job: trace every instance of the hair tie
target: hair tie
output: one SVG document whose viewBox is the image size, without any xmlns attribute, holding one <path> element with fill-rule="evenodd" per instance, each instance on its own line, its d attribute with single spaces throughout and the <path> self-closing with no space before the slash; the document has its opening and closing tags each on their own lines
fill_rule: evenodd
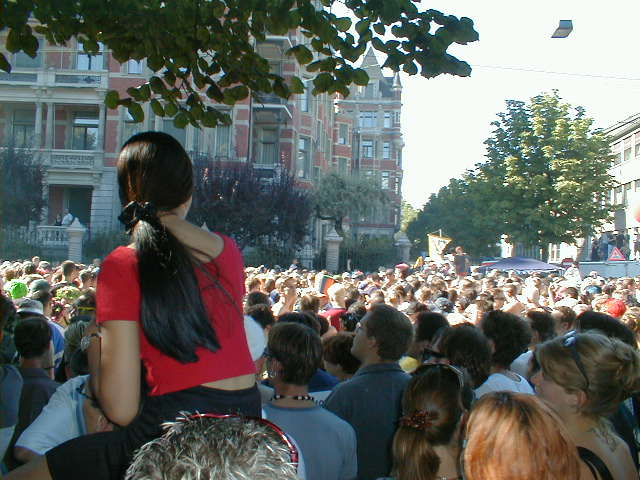
<svg viewBox="0 0 640 480">
<path fill-rule="evenodd" d="M 419 430 L 426 430 L 432 427 L 434 422 L 438 418 L 438 414 L 436 412 L 423 410 L 418 410 L 409 415 L 402 416 L 399 421 L 400 425 Z"/>
<path fill-rule="evenodd" d="M 157 209 L 151 202 L 146 202 L 143 204 L 133 201 L 125 206 L 118 218 L 125 226 L 125 230 L 127 234 L 131 234 L 136 224 L 140 221 L 144 221 L 149 222 L 157 220 Z"/>
</svg>

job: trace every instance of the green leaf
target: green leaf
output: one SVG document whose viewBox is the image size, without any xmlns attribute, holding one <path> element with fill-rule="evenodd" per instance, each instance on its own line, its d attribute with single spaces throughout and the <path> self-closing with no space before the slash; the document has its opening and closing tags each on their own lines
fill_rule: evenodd
<svg viewBox="0 0 640 480">
<path fill-rule="evenodd" d="M 355 28 L 356 32 L 360 35 L 362 35 L 369 30 L 370 26 L 371 23 L 369 19 L 362 19 L 356 23 Z"/>
<path fill-rule="evenodd" d="M 315 87 L 322 92 L 326 91 L 330 88 L 333 83 L 333 76 L 330 74 L 325 72 L 318 75 L 313 81 Z"/>
<path fill-rule="evenodd" d="M 119 98 L 119 94 L 118 91 L 114 90 L 110 90 L 105 96 L 105 100 L 104 102 L 106 106 L 110 109 L 115 109 L 118 105 Z"/>
<path fill-rule="evenodd" d="M 337 29 L 341 32 L 345 32 L 351 28 L 352 22 L 350 18 L 346 17 L 341 17 L 343 18 L 338 18 L 333 22 Z"/>
<path fill-rule="evenodd" d="M 5 54 L 0 53 L 0 69 L 8 73 L 12 72 L 11 71 L 11 66 L 4 55 Z"/>
<path fill-rule="evenodd" d="M 161 103 L 156 99 L 152 99 L 150 102 L 150 106 L 155 115 L 159 116 L 160 117 L 164 117 L 165 115 L 165 111 Z"/>
<path fill-rule="evenodd" d="M 290 88 L 291 92 L 297 94 L 301 94 L 303 93 L 305 88 L 304 84 L 299 77 L 295 76 L 291 78 L 291 84 Z"/>
<path fill-rule="evenodd" d="M 231 96 L 234 100 L 239 101 L 244 99 L 248 97 L 249 93 L 249 91 L 247 87 L 243 85 L 241 86 L 237 86 L 232 88 L 228 90 Z"/>
<path fill-rule="evenodd" d="M 354 69 L 353 74 L 353 81 L 356 85 L 363 86 L 367 86 L 369 82 L 369 77 L 368 73 L 364 70 L 360 68 L 356 69 Z"/>
<path fill-rule="evenodd" d="M 131 103 L 128 107 L 128 111 L 131 116 L 135 122 L 139 123 L 143 121 L 144 119 L 144 112 L 140 104 L 136 103 Z"/>
<path fill-rule="evenodd" d="M 176 115 L 178 111 L 178 109 L 177 105 L 172 102 L 167 102 L 164 107 L 165 115 L 169 117 L 172 117 Z"/>
<path fill-rule="evenodd" d="M 375 26 L 373 27 L 376 33 L 380 35 L 384 35 L 386 31 L 386 27 L 385 27 L 384 23 L 380 22 L 373 25 Z"/>
<path fill-rule="evenodd" d="M 186 127 L 189 122 L 189 118 L 185 112 L 180 112 L 180 113 L 176 115 L 173 121 L 174 125 L 178 128 L 183 129 Z"/>
<path fill-rule="evenodd" d="M 304 45 L 297 45 L 288 50 L 287 54 L 293 54 L 300 65 L 304 65 L 310 63 L 313 59 L 313 53 Z"/>
</svg>

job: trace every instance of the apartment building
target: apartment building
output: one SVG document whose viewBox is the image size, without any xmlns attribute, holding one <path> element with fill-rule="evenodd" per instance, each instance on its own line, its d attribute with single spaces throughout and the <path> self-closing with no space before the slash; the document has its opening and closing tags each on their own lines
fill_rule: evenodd
<svg viewBox="0 0 640 480">
<path fill-rule="evenodd" d="M 126 88 L 143 84 L 151 74 L 144 62 L 131 61 L 120 65 L 105 49 L 94 55 L 85 54 L 81 43 L 73 41 L 64 47 L 48 45 L 41 37 L 41 48 L 35 60 L 22 53 L 8 55 L 14 68 L 10 74 L 0 73 L 0 147 L 29 148 L 45 165 L 44 190 L 46 205 L 42 225 L 52 225 L 57 215 L 68 209 L 92 231 L 117 228 L 117 216 L 120 210 L 115 175 L 115 162 L 122 143 L 133 134 L 146 130 L 158 130 L 173 134 L 192 155 L 204 155 L 221 163 L 250 162 L 267 177 L 280 168 L 289 170 L 301 185 L 311 186 L 325 171 L 334 168 L 344 173 L 360 173 L 378 178 L 382 189 L 390 191 L 392 205 L 359 219 L 350 219 L 353 226 L 363 233 L 380 234 L 392 233 L 399 224 L 402 139 L 400 131 L 401 87 L 398 77 L 385 77 L 372 51 L 368 52 L 363 64 L 369 73 L 372 82 L 346 99 L 338 99 L 326 94 L 311 96 L 311 78 L 305 78 L 305 71 L 285 53 L 291 46 L 308 40 L 296 31 L 283 36 L 270 36 L 258 45 L 259 52 L 272 64 L 272 69 L 286 77 L 296 75 L 304 79 L 309 88 L 305 93 L 286 100 L 273 95 L 262 95 L 259 100 L 249 98 L 231 107 L 216 105 L 222 109 L 227 109 L 233 121 L 232 125 L 215 128 L 175 128 L 172 120 L 155 116 L 148 105 L 144 105 L 145 119 L 143 123 L 134 123 L 125 108 L 109 109 L 104 105 L 104 95 L 113 88 L 125 96 Z M 320 230 L 323 222 L 314 222 L 313 235 L 320 241 L 326 230 Z"/>
</svg>

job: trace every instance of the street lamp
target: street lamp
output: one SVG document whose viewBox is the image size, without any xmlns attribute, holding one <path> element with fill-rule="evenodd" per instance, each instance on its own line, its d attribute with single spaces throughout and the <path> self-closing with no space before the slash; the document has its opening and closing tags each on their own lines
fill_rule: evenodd
<svg viewBox="0 0 640 480">
<path fill-rule="evenodd" d="M 573 29 L 572 20 L 560 20 L 558 28 L 556 29 L 551 38 L 565 38 L 569 36 Z"/>
</svg>

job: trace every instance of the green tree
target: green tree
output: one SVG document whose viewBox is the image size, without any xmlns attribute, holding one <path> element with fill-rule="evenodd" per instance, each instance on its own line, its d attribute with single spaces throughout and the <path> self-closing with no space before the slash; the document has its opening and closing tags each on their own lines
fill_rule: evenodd
<svg viewBox="0 0 640 480">
<path fill-rule="evenodd" d="M 33 152 L 25 149 L 17 149 L 10 145 L 0 152 L 0 218 L 3 225 L 20 226 L 27 226 L 31 221 L 39 222 L 44 207 L 43 188 L 43 165 L 34 158 Z"/>
<path fill-rule="evenodd" d="M 487 141 L 487 162 L 479 166 L 488 183 L 493 186 L 493 194 L 487 198 L 487 207 L 503 221 L 502 230 L 511 240 L 528 246 L 540 245 L 543 250 L 543 258 L 547 258 L 548 243 L 572 242 L 588 234 L 611 215 L 612 207 L 604 200 L 614 183 L 608 172 L 612 159 L 607 138 L 599 131 L 593 129 L 593 119 L 586 117 L 583 107 L 575 107 L 563 102 L 557 91 L 536 95 L 527 103 L 509 100 L 506 111 L 499 114 L 492 135 Z"/>
<path fill-rule="evenodd" d="M 497 252 L 496 245 L 500 236 L 500 230 L 497 222 L 491 211 L 487 209 L 485 199 L 490 195 L 489 186 L 482 177 L 468 171 L 461 179 L 451 179 L 448 185 L 441 188 L 437 194 L 432 194 L 426 204 L 417 214 L 415 219 L 408 224 L 406 234 L 413 241 L 414 249 L 427 251 L 427 234 L 441 231 L 443 235 L 453 238 L 452 246 L 462 245 L 468 253 L 474 256 L 494 256 Z"/>
<path fill-rule="evenodd" d="M 349 95 L 349 85 L 367 85 L 368 77 L 365 70 L 352 67 L 370 45 L 385 56 L 384 67 L 429 78 L 445 73 L 461 76 L 470 76 L 471 67 L 446 51 L 453 43 L 464 44 L 479 39 L 471 19 L 443 14 L 433 9 L 418 10 L 418 0 L 239 0 L 47 0 L 13 0 L 1 2 L 0 30 L 7 30 L 5 45 L 10 53 L 22 51 L 34 58 L 40 45 L 35 34 L 43 35 L 53 45 L 63 45 L 75 36 L 88 54 L 97 53 L 102 43 L 118 62 L 146 59 L 148 67 L 155 72 L 148 83 L 127 90 L 128 97 L 122 99 L 116 91 L 109 91 L 104 102 L 111 108 L 120 105 L 126 106 L 134 119 L 141 121 L 144 116 L 140 103 L 150 101 L 155 115 L 173 117 L 177 127 L 185 127 L 188 123 L 210 127 L 231 121 L 228 115 L 203 103 L 206 97 L 230 106 L 252 94 L 259 100 L 261 94 L 273 93 L 284 98 L 303 91 L 303 82 L 297 77 L 286 78 L 270 71 L 269 62 L 258 52 L 255 40 L 262 41 L 269 35 L 287 35 L 290 30 L 300 29 L 309 43 L 293 45 L 287 53 L 314 75 L 313 94 L 323 93 Z M 4 55 L 0 53 L 0 69 L 9 72 L 12 66 Z M 348 16 L 338 17 L 330 8 L 338 2 Z"/>
<path fill-rule="evenodd" d="M 314 190 L 314 200 L 317 217 L 324 220 L 333 220 L 335 230 L 343 236 L 342 222 L 347 217 L 354 219 L 359 218 L 374 208 L 386 205 L 389 201 L 388 196 L 373 179 L 356 175 L 345 175 L 335 172 L 328 172 L 320 178 Z"/>
<path fill-rule="evenodd" d="M 401 230 L 406 232 L 408 226 L 416 217 L 419 211 L 412 206 L 412 205 L 405 201 L 402 201 L 401 208 Z"/>
</svg>

